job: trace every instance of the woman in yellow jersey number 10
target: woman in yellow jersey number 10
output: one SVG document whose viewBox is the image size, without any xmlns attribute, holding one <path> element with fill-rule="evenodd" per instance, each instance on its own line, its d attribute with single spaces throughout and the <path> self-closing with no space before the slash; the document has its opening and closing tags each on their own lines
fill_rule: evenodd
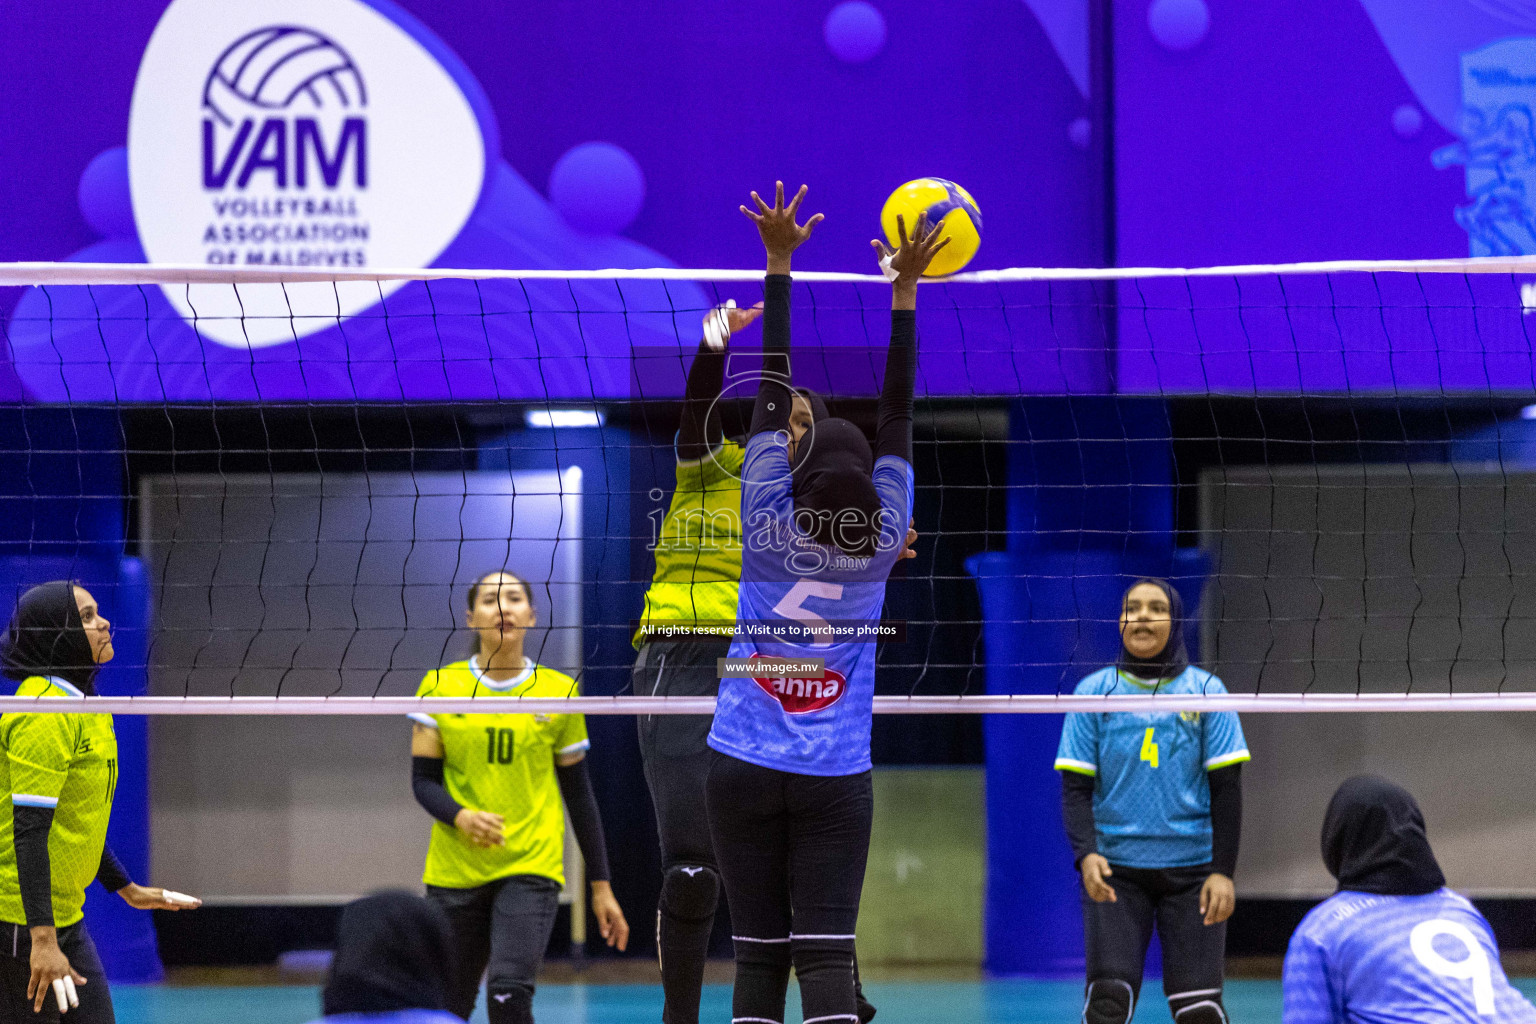
<svg viewBox="0 0 1536 1024">
<path fill-rule="evenodd" d="M 28 712 L 0 714 L 0 773 L 11 810 L 0 815 L 0 1020 L 49 1021 L 63 1014 L 79 1024 L 110 1024 L 115 1019 L 102 965 L 83 918 L 85 888 L 93 879 L 137 909 L 190 910 L 201 902 L 179 893 L 134 884 L 104 841 L 119 770 L 115 735 L 110 714 Z M 31 587 L 18 601 L 0 655 L 4 675 L 16 683 L 14 695 L 39 698 L 94 696 L 97 671 L 114 656 L 110 625 L 87 590 L 66 580 Z"/>
<path fill-rule="evenodd" d="M 473 714 L 412 714 L 413 789 L 419 803 L 434 819 L 424 875 L 428 898 L 446 911 L 458 950 L 448 1000 L 450 1011 L 467 1020 L 474 1008 L 482 972 L 486 972 L 490 1024 L 529 1024 L 536 972 L 549 939 L 563 882 L 564 802 L 590 877 L 592 910 L 605 941 L 623 951 L 630 929 L 610 887 L 605 839 L 584 757 L 590 745 L 582 715 L 517 713 L 516 697 L 574 697 L 578 686 L 571 677 L 533 662 L 524 652 L 525 633 L 538 622 L 529 584 L 509 572 L 492 572 L 468 589 L 466 625 L 476 633 L 472 657 L 426 674 L 417 696 L 486 698 L 488 708 L 504 697 L 507 710 Z"/>
</svg>

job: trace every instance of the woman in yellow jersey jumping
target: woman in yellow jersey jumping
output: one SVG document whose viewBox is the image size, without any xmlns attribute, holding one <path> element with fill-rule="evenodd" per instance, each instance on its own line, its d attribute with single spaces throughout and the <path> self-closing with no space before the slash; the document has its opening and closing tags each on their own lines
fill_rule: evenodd
<svg viewBox="0 0 1536 1024">
<path fill-rule="evenodd" d="M 514 698 L 505 713 L 412 715 L 413 790 L 419 803 L 435 818 L 424 874 L 428 897 L 447 912 L 457 945 L 456 969 L 450 985 L 449 1010 L 467 1020 L 473 1010 L 482 973 L 486 971 L 490 1024 L 530 1023 L 534 979 L 553 926 L 563 875 L 564 801 L 590 877 L 591 906 L 604 940 L 623 951 L 630 929 L 610 888 L 605 839 L 584 757 L 589 746 L 583 715 L 517 713 Z M 427 674 L 417 696 L 502 698 L 575 696 L 578 684 L 568 676 L 535 663 L 524 654 L 524 637 L 537 620 L 529 584 L 509 572 L 493 572 L 479 579 L 468 591 L 466 625 L 477 634 L 472 657 Z"/>
<path fill-rule="evenodd" d="M 0 715 L 0 777 L 12 808 L 0 817 L 0 1022 L 54 1020 L 62 1013 L 82 1024 L 112 1024 L 114 1015 L 102 965 L 83 918 L 84 889 L 94 879 L 137 909 L 187 910 L 201 901 L 173 892 L 134 884 L 104 841 L 118 772 L 116 736 L 109 714 L 27 712 Z M 17 683 L 15 695 L 41 698 L 90 696 L 99 667 L 114 658 L 110 627 L 89 591 L 66 580 L 31 587 L 18 601 L 0 655 L 4 675 Z"/>
</svg>

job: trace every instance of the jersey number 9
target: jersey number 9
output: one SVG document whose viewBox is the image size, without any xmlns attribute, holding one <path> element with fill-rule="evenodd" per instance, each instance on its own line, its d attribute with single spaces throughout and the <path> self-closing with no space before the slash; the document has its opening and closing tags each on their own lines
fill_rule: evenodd
<svg viewBox="0 0 1536 1024">
<path fill-rule="evenodd" d="M 1486 953 L 1470 929 L 1458 922 L 1438 918 L 1422 922 L 1414 927 L 1410 934 L 1410 946 L 1415 957 L 1424 967 L 1439 976 L 1470 982 L 1476 1013 L 1480 1016 L 1492 1016 L 1496 1009 L 1491 966 Z M 1441 954 L 1433 945 L 1434 939 L 1441 936 L 1453 937 L 1465 948 L 1467 956 L 1453 960 Z"/>
<path fill-rule="evenodd" d="M 509 764 L 513 761 L 515 733 L 511 728 L 500 728 L 486 727 L 484 731 L 487 735 L 487 759 L 490 764 Z"/>
</svg>

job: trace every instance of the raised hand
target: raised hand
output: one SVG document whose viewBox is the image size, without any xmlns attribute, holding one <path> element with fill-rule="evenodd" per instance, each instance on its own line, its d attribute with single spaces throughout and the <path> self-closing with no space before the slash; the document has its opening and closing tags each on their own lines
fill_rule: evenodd
<svg viewBox="0 0 1536 1024">
<path fill-rule="evenodd" d="M 871 244 L 882 264 L 889 258 L 891 268 L 897 275 L 892 283 L 896 292 L 910 294 L 914 299 L 917 284 L 937 253 L 948 244 L 949 238 L 939 238 L 943 225 L 928 228 L 926 211 L 920 216 L 909 237 L 904 216 L 897 215 L 899 246 L 894 251 L 880 239 L 871 240 Z M 897 308 L 915 308 L 910 306 Z"/>
<path fill-rule="evenodd" d="M 786 207 L 783 182 L 779 180 L 776 184 L 775 202 L 771 208 L 755 191 L 750 195 L 757 208 L 756 213 L 744 205 L 740 207 L 742 213 L 756 224 L 768 255 L 768 274 L 788 273 L 791 255 L 810 235 L 815 227 L 823 218 L 822 213 L 813 214 L 803 225 L 796 223 L 797 213 L 809 189 L 803 184 Z"/>
<path fill-rule="evenodd" d="M 750 307 L 737 308 L 732 300 L 728 304 L 715 307 L 703 319 L 703 337 L 709 348 L 714 351 L 722 351 L 731 336 L 748 326 L 762 315 L 764 305 L 761 301 Z"/>
</svg>

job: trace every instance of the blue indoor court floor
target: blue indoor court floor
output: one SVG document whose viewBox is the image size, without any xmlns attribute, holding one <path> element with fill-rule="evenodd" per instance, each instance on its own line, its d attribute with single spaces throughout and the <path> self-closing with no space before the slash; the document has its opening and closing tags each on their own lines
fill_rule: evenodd
<svg viewBox="0 0 1536 1024">
<path fill-rule="evenodd" d="M 1082 1016 L 1082 989 L 1079 981 L 1003 980 L 871 983 L 866 988 L 879 1009 L 878 1024 L 1073 1024 Z M 302 1024 L 318 1015 L 319 989 L 310 986 L 232 987 L 118 986 L 113 993 L 119 1024 Z M 555 984 L 541 986 L 534 1001 L 537 1024 L 656 1024 L 660 1019 L 661 999 L 659 987 L 649 985 Z M 1280 1024 L 1280 982 L 1272 980 L 1229 980 L 1226 1003 L 1233 1024 Z M 1141 1024 L 1171 1024 L 1158 982 L 1154 980 L 1145 989 L 1135 1020 Z M 706 1024 L 729 1022 L 729 986 L 706 986 L 701 1018 Z M 1536 997 L 1536 979 L 1520 979 L 1515 982 L 1528 996 Z M 792 983 L 788 1021 L 799 1022 L 798 1002 Z M 483 1004 L 473 1021 L 485 1024 Z"/>
</svg>

